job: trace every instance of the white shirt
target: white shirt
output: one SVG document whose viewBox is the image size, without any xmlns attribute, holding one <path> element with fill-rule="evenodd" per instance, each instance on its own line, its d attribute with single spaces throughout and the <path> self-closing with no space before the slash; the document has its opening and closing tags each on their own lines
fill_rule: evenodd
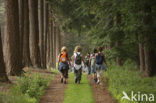
<svg viewBox="0 0 156 103">
<path fill-rule="evenodd" d="M 78 53 L 79 54 L 81 53 L 79 52 L 75 53 L 74 54 L 74 67 L 77 71 L 78 70 L 82 67 L 82 60 L 80 65 L 76 64 L 75 63 L 75 59 Z M 82 58 L 82 55 L 81 56 Z"/>
</svg>

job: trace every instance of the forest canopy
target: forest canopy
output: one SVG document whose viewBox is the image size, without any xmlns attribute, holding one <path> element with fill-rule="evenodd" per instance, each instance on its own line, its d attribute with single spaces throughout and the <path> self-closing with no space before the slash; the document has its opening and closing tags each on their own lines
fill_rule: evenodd
<svg viewBox="0 0 156 103">
<path fill-rule="evenodd" d="M 143 64 L 138 61 L 143 58 L 144 63 L 142 63 L 147 66 L 142 68 L 146 68 L 150 65 L 152 65 L 148 68 L 152 68 L 153 63 L 155 59 L 156 47 L 156 25 L 156 1 L 142 0 L 105 0 L 48 0 L 53 9 L 52 10 L 57 16 L 57 18 L 61 25 L 61 29 L 68 35 L 69 32 L 84 40 L 85 44 L 89 47 L 86 51 L 91 50 L 98 46 L 104 46 L 105 50 L 106 57 L 110 60 L 116 60 L 118 57 L 118 64 L 120 65 L 124 64 L 124 61 L 129 60 L 134 62 L 138 65 Z M 73 41 L 71 41 L 67 44 L 72 44 Z M 151 63 L 146 65 L 147 61 Z"/>
</svg>

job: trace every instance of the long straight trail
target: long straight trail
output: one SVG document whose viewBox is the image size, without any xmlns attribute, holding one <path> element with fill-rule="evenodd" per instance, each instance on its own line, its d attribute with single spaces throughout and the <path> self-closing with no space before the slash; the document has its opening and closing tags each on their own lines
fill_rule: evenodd
<svg viewBox="0 0 156 103">
<path fill-rule="evenodd" d="M 40 103 L 116 103 L 118 102 L 113 99 L 112 98 L 106 86 L 104 85 L 99 85 L 94 83 L 90 75 L 87 79 L 87 75 L 83 74 L 82 77 L 81 83 L 80 84 L 76 84 L 74 80 L 74 75 L 73 73 L 69 73 L 69 79 L 67 84 L 64 84 L 60 83 L 60 77 L 58 74 L 52 81 L 48 88 L 46 89 L 45 93 L 41 98 Z"/>
</svg>

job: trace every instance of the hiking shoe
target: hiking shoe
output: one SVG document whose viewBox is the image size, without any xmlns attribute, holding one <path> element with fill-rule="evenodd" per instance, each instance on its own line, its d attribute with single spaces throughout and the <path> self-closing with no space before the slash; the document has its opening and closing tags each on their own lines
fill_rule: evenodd
<svg viewBox="0 0 156 103">
<path fill-rule="evenodd" d="M 77 79 L 75 79 L 75 83 L 77 83 Z"/>
<path fill-rule="evenodd" d="M 97 83 L 97 78 L 96 79 L 95 77 L 94 82 Z"/>
<path fill-rule="evenodd" d="M 79 79 L 78 84 L 80 84 L 80 80 Z"/>
<path fill-rule="evenodd" d="M 97 84 L 100 84 L 100 81 L 98 79 Z"/>
<path fill-rule="evenodd" d="M 61 78 L 61 83 L 63 83 L 63 78 Z"/>
</svg>

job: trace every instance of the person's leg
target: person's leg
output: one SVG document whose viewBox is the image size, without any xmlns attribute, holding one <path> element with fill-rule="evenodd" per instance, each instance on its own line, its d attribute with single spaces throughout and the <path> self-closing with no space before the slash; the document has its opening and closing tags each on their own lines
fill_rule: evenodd
<svg viewBox="0 0 156 103">
<path fill-rule="evenodd" d="M 81 79 L 82 71 L 81 67 L 78 71 L 78 83 L 80 83 Z"/>
<path fill-rule="evenodd" d="M 68 83 L 67 82 L 68 76 L 68 69 L 65 69 L 64 74 L 64 84 Z"/>
<path fill-rule="evenodd" d="M 99 85 L 100 81 L 100 70 L 97 70 L 97 82 Z"/>
<path fill-rule="evenodd" d="M 64 71 L 62 69 L 60 72 L 61 79 L 61 83 L 63 83 L 64 77 Z"/>
<path fill-rule="evenodd" d="M 87 65 L 88 76 L 90 73 L 90 69 Z"/>
<path fill-rule="evenodd" d="M 75 83 L 77 83 L 77 72 L 78 72 L 74 67 L 74 71 L 75 79 Z"/>
</svg>

